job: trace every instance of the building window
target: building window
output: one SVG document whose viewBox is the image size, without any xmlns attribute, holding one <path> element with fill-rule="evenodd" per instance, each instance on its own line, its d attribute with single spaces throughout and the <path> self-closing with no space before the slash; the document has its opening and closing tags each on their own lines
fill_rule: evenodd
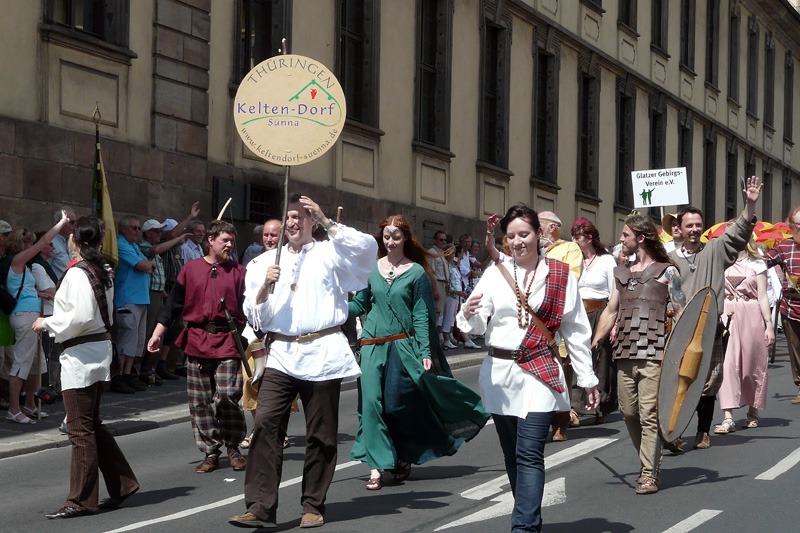
<svg viewBox="0 0 800 533">
<path fill-rule="evenodd" d="M 556 57 L 539 49 L 535 57 L 534 86 L 533 152 L 532 156 L 533 166 L 533 178 L 553 183 L 557 181 L 555 160 L 557 135 L 557 113 L 558 70 Z"/>
<path fill-rule="evenodd" d="M 763 170 L 763 189 L 760 198 L 762 205 L 762 220 L 767 221 L 773 220 L 772 205 L 772 198 L 773 194 L 772 181 L 773 177 L 772 172 L 768 170 Z"/>
<path fill-rule="evenodd" d="M 709 226 L 714 223 L 715 219 L 716 186 L 716 154 L 717 148 L 716 135 L 712 130 L 705 134 L 703 150 L 703 171 L 703 212 L 706 225 Z"/>
<path fill-rule="evenodd" d="M 633 207 L 634 201 L 631 180 L 631 174 L 633 167 L 635 124 L 635 88 L 631 87 L 625 78 L 617 78 L 617 173 L 616 196 L 617 204 L 623 207 Z"/>
<path fill-rule="evenodd" d="M 452 25 L 453 0 L 419 0 L 417 18 L 418 43 L 417 48 L 418 57 L 416 87 L 417 97 L 416 136 L 419 140 L 444 149 L 449 149 L 450 127 L 450 97 L 451 75 Z"/>
<path fill-rule="evenodd" d="M 680 33 L 681 37 L 680 50 L 680 64 L 692 70 L 694 69 L 695 41 L 695 22 L 696 0 L 681 0 L 681 20 Z"/>
<path fill-rule="evenodd" d="M 663 52 L 667 53 L 668 17 L 668 13 L 666 5 L 666 0 L 652 0 L 652 37 L 651 44 Z"/>
<path fill-rule="evenodd" d="M 794 66 L 793 57 L 791 51 L 787 51 L 785 55 L 784 94 L 784 139 L 791 142 L 793 138 L 793 84 Z"/>
<path fill-rule="evenodd" d="M 740 34 L 740 17 L 737 15 L 730 15 L 729 38 L 729 58 L 728 81 L 728 97 L 737 103 L 739 100 L 739 91 L 740 71 L 739 67 L 740 59 L 740 44 L 739 40 Z"/>
<path fill-rule="evenodd" d="M 774 129 L 774 94 L 775 72 L 775 64 L 776 60 L 774 39 L 774 35 L 768 35 L 765 41 L 764 87 L 764 125 Z"/>
<path fill-rule="evenodd" d="M 338 78 L 343 88 L 347 104 L 347 118 L 372 127 L 378 127 L 378 67 L 379 7 L 380 3 L 376 0 L 338 0 L 338 35 L 339 39 L 338 60 Z"/>
<path fill-rule="evenodd" d="M 487 19 L 484 22 L 482 41 L 481 100 L 480 143 L 480 160 L 504 168 L 508 167 L 508 113 L 510 32 L 504 27 L 495 25 Z"/>
<path fill-rule="evenodd" d="M 256 224 L 263 224 L 268 220 L 275 218 L 280 219 L 281 209 L 279 202 L 280 192 L 276 189 L 258 186 L 250 184 L 249 214 L 249 222 Z"/>
<path fill-rule="evenodd" d="M 749 29 L 748 36 L 747 79 L 747 112 L 754 116 L 758 114 L 758 76 L 759 44 L 759 37 L 758 24 L 754 17 L 750 17 L 748 24 Z"/>
<path fill-rule="evenodd" d="M 291 46 L 291 22 L 292 0 L 240 0 L 239 6 L 240 34 L 237 50 L 238 59 L 237 63 L 238 69 L 236 81 L 240 81 L 257 65 L 269 58 L 282 53 L 282 39 L 286 39 Z"/>
<path fill-rule="evenodd" d="M 715 87 L 718 85 L 719 63 L 719 36 L 720 0 L 707 0 L 706 51 L 705 49 L 706 63 L 706 81 Z"/>
<path fill-rule="evenodd" d="M 792 182 L 788 170 L 784 171 L 781 195 L 782 193 L 781 216 L 782 220 L 787 217 L 792 209 L 792 202 L 791 198 L 792 188 Z"/>
<path fill-rule="evenodd" d="M 728 144 L 726 152 L 725 192 L 725 220 L 729 220 L 736 217 L 736 204 L 737 194 L 739 190 L 739 176 L 737 171 L 738 167 L 738 151 L 735 143 L 731 141 Z"/>
<path fill-rule="evenodd" d="M 121 47 L 128 47 L 130 13 L 129 0 L 47 0 L 46 9 L 46 15 L 49 23 L 67 27 L 78 32 L 83 33 Z"/>
<path fill-rule="evenodd" d="M 636 30 L 637 0 L 618 0 L 619 13 L 618 14 L 618 22 L 627 26 L 632 29 Z"/>
<path fill-rule="evenodd" d="M 599 91 L 600 87 L 599 80 L 593 76 L 581 74 L 579 89 L 579 117 L 578 191 L 594 196 L 598 196 L 598 164 L 599 158 L 598 147 L 599 125 Z"/>
<path fill-rule="evenodd" d="M 693 126 L 691 117 L 685 117 L 679 121 L 678 134 L 678 167 L 686 167 L 687 183 L 687 187 L 691 198 L 692 182 L 692 177 L 693 137 Z"/>
</svg>

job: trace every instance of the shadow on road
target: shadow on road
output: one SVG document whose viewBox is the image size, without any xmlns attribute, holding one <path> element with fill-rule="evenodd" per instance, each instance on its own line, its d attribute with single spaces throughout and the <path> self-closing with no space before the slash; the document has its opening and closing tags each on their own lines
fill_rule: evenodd
<svg viewBox="0 0 800 533">
<path fill-rule="evenodd" d="M 132 508 L 158 504 L 162 503 L 168 500 L 187 496 L 198 487 L 191 486 L 178 486 L 168 488 L 143 492 L 141 491 L 125 500 L 123 508 Z"/>
<path fill-rule="evenodd" d="M 549 523 L 544 524 L 547 533 L 556 532 L 573 533 L 577 531 L 612 533 L 626 533 L 634 530 L 635 528 L 628 524 L 617 522 L 612 522 L 603 518 L 587 518 L 576 522 L 562 523 L 557 523 L 553 524 Z"/>
<path fill-rule="evenodd" d="M 391 489 L 401 486 L 393 484 L 384 484 L 384 488 L 380 491 L 354 498 L 347 502 L 337 502 L 326 505 L 325 518 L 335 522 L 362 519 L 360 518 L 400 514 L 405 510 L 431 510 L 443 508 L 450 504 L 436 500 L 449 497 L 453 493 L 442 491 L 420 491 L 398 492 Z M 402 485 L 407 487 L 408 482 Z"/>
<path fill-rule="evenodd" d="M 679 467 L 666 470 L 662 470 L 662 476 L 660 489 L 665 490 L 685 486 L 690 486 L 722 482 L 733 479 L 747 477 L 746 475 L 726 476 L 720 476 L 717 471 L 704 468 L 694 467 Z"/>
</svg>

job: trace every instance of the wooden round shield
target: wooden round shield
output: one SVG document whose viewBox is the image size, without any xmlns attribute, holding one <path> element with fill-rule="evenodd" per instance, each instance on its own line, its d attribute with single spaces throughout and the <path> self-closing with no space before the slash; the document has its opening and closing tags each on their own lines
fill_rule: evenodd
<svg viewBox="0 0 800 533">
<path fill-rule="evenodd" d="M 657 403 L 659 426 L 659 433 L 666 442 L 674 441 L 687 427 L 695 411 L 707 379 L 717 326 L 719 318 L 715 292 L 709 287 L 703 287 L 691 298 L 680 317 L 673 327 L 665 349 L 660 376 Z"/>
</svg>

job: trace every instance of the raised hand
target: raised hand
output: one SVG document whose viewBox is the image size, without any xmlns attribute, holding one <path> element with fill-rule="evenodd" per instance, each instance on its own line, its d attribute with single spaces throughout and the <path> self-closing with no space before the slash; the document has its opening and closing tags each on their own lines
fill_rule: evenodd
<svg viewBox="0 0 800 533">
<path fill-rule="evenodd" d="M 746 179 L 746 186 L 743 192 L 745 199 L 748 203 L 755 204 L 759 198 L 762 190 L 763 186 L 757 176 L 752 176 Z"/>
</svg>

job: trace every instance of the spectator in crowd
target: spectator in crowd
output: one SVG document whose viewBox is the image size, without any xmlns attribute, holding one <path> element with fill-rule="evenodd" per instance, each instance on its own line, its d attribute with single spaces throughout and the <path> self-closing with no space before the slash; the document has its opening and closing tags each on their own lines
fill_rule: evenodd
<svg viewBox="0 0 800 533">
<path fill-rule="evenodd" d="M 69 253 L 67 241 L 72 232 L 76 218 L 73 210 L 65 206 L 56 211 L 53 216 L 53 225 L 61 221 L 62 211 L 66 212 L 68 217 L 68 221 L 53 241 L 54 249 L 54 253 L 49 262 L 59 280 L 63 277 L 67 266 L 71 258 Z"/>
<path fill-rule="evenodd" d="M 270 219 L 265 223 L 263 231 L 263 243 L 266 251 L 277 247 L 280 239 L 281 221 L 274 219 Z"/>
<path fill-rule="evenodd" d="M 120 358 L 121 374 L 112 378 L 111 391 L 127 393 L 146 390 L 146 386 L 133 377 L 131 372 L 136 358 L 141 358 L 145 346 L 146 322 L 147 308 L 150 302 L 149 288 L 150 284 L 150 276 L 156 269 L 155 263 L 146 259 L 136 244 L 140 238 L 141 228 L 139 218 L 134 215 L 129 215 L 122 218 L 118 223 L 119 238 L 117 242 L 118 246 L 119 262 L 115 272 L 115 287 L 114 302 L 116 313 L 117 333 L 116 348 Z"/>
<path fill-rule="evenodd" d="M 0 405 L 8 405 L 8 373 L 11 363 L 11 349 L 8 350 L 8 354 L 6 354 L 6 346 L 0 346 Z M 6 255 L 6 241 L 12 230 L 12 226 L 4 220 L 0 220 L 0 260 Z M 4 334 L 5 339 L 0 339 L 0 342 L 13 342 L 13 336 L 10 332 L 10 325 L 8 330 Z"/>
<path fill-rule="evenodd" d="M 448 292 L 449 279 L 449 269 L 446 258 L 444 254 L 446 246 L 446 234 L 442 231 L 437 231 L 434 235 L 434 245 L 427 251 L 431 254 L 430 259 L 430 267 L 434 274 L 434 282 L 432 286 L 436 317 L 436 321 L 439 334 L 440 343 L 443 343 L 442 327 Z"/>
<path fill-rule="evenodd" d="M 99 251 L 103 234 L 96 218 L 83 217 L 75 223 L 74 231 L 83 260 L 66 274 L 56 294 L 54 317 L 37 319 L 33 326 L 36 333 L 52 332 L 64 347 L 64 400 L 67 416 L 70 439 L 73 445 L 70 473 L 70 492 L 63 507 L 45 516 L 50 519 L 72 518 L 96 513 L 100 509 L 114 509 L 140 488 L 131 468 L 111 434 L 100 419 L 100 400 L 104 382 L 109 379 L 112 356 L 112 347 L 109 329 L 113 318 L 110 311 L 110 303 L 113 299 L 113 281 L 110 275 L 110 268 Z M 98 493 L 99 471 L 103 476 L 110 498 L 98 504 Z"/>
<path fill-rule="evenodd" d="M 253 230 L 253 241 L 246 249 L 243 255 L 242 265 L 245 266 L 255 257 L 261 254 L 264 250 L 264 237 L 263 235 L 264 225 L 256 225 Z"/>
<path fill-rule="evenodd" d="M 669 253 L 673 251 L 683 243 L 683 236 L 680 229 L 680 225 L 677 220 L 677 214 L 669 213 L 662 218 L 662 230 L 672 236 L 672 240 L 663 243 L 666 252 Z"/>
<path fill-rule="evenodd" d="M 147 310 L 146 328 L 147 332 L 145 338 L 149 338 L 155 328 L 156 320 L 167 294 L 164 267 L 164 260 L 161 254 L 187 241 L 190 234 L 183 234 L 169 240 L 163 241 L 162 236 L 165 225 L 153 219 L 145 221 L 142 227 L 143 238 L 138 244 L 139 248 L 143 255 L 154 263 L 155 268 L 150 277 L 150 289 L 149 293 L 150 301 Z M 145 346 L 142 356 L 139 375 L 139 379 L 144 383 L 149 383 L 151 373 L 155 385 L 162 385 L 162 379 L 175 380 L 179 377 L 163 369 L 159 372 L 154 373 L 155 362 L 161 363 L 161 359 L 158 355 L 152 356 Z"/>
<path fill-rule="evenodd" d="M 459 240 L 460 244 L 460 257 L 459 268 L 461 276 L 461 291 L 465 294 L 464 299 L 469 296 L 471 289 L 471 275 L 472 269 L 470 255 L 470 251 L 472 244 L 472 238 L 467 234 L 462 234 Z M 464 348 L 476 349 L 481 347 L 474 343 L 470 335 L 464 332 L 460 332 L 461 339 L 464 343 Z"/>
<path fill-rule="evenodd" d="M 449 262 L 448 276 L 449 282 L 444 317 L 442 321 L 442 332 L 444 340 L 442 346 L 445 350 L 457 348 L 459 342 L 451 333 L 454 326 L 457 312 L 461 303 L 466 299 L 466 294 L 462 291 L 460 264 L 463 254 L 461 250 L 451 245 L 446 251 Z"/>
<path fill-rule="evenodd" d="M 187 226 L 187 229 L 190 234 L 189 240 L 180 247 L 180 255 L 184 265 L 191 260 L 200 258 L 205 255 L 203 249 L 202 243 L 205 235 L 205 227 L 201 221 L 196 219 L 189 222 Z"/>
<path fill-rule="evenodd" d="M 0 259 L 6 255 L 6 242 L 13 228 L 9 223 L 4 220 L 0 220 Z"/>
<path fill-rule="evenodd" d="M 26 264 L 30 260 L 52 241 L 69 222 L 67 213 L 62 211 L 62 218 L 37 243 L 35 233 L 23 228 L 14 229 L 7 240 L 7 255 L 0 264 L 0 270 L 6 278 L 4 289 L 18 300 L 9 317 L 9 321 L 14 330 L 15 342 L 12 352 L 13 360 L 9 379 L 10 399 L 6 420 L 22 424 L 32 424 L 39 413 L 34 403 L 35 393 L 39 386 L 39 373 L 46 367 L 38 336 L 32 329 L 32 325 L 41 314 L 41 304 L 36 291 L 34 278 Z M 20 409 L 20 395 L 24 385 L 25 405 Z"/>
<path fill-rule="evenodd" d="M 28 264 L 35 281 L 36 290 L 42 304 L 42 317 L 50 317 L 53 313 L 53 301 L 56 290 L 58 279 L 48 261 L 53 256 L 54 246 L 52 242 L 42 249 Z M 45 358 L 49 363 L 47 375 L 48 384 L 56 391 L 60 391 L 60 367 L 56 356 L 51 358 L 54 344 L 49 333 L 41 336 Z M 37 240 L 42 238 L 46 232 L 36 232 Z M 60 356 L 60 350 L 56 351 Z"/>
</svg>

